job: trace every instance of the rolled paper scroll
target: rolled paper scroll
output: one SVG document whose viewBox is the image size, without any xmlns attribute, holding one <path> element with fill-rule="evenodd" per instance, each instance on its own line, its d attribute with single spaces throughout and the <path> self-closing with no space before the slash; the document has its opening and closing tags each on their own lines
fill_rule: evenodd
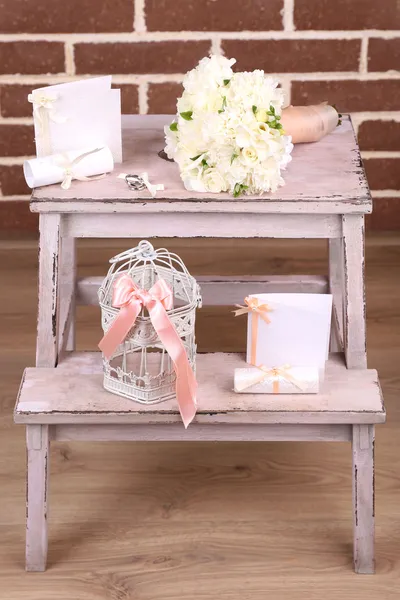
<svg viewBox="0 0 400 600">
<path fill-rule="evenodd" d="M 87 181 L 96 178 L 103 177 L 105 173 L 112 171 L 114 167 L 114 163 L 112 153 L 108 147 L 101 148 L 81 149 L 25 161 L 23 166 L 25 178 L 28 186 L 32 188 L 60 183 L 63 189 L 68 189 L 73 179 L 83 181 Z"/>
<path fill-rule="evenodd" d="M 319 371 L 317 367 L 308 367 L 284 365 L 280 367 L 269 368 L 264 366 L 259 367 L 241 368 L 235 369 L 234 376 L 234 391 L 238 393 L 267 394 L 305 394 L 318 393 L 319 389 Z"/>
<path fill-rule="evenodd" d="M 337 111 L 331 106 L 326 103 L 317 105 L 303 106 L 290 106 L 282 110 L 281 123 L 286 134 L 291 136 L 294 144 L 298 143 L 315 142 L 334 130 L 338 124 L 339 116 Z"/>
</svg>

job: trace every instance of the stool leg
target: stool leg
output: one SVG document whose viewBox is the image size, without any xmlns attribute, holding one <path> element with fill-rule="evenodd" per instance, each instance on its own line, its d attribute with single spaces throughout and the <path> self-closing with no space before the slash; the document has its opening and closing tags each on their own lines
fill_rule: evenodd
<svg viewBox="0 0 400 600">
<path fill-rule="evenodd" d="M 56 366 L 58 358 L 59 318 L 59 251 L 60 229 L 60 215 L 52 213 L 41 213 L 39 223 L 40 234 L 39 247 L 39 292 L 36 363 L 36 367 L 51 367 Z"/>
<path fill-rule="evenodd" d="M 44 571 L 46 567 L 48 538 L 47 525 L 47 502 L 49 459 L 49 427 L 45 425 L 27 425 L 27 471 L 26 530 L 26 571 Z"/>
<path fill-rule="evenodd" d="M 333 307 L 330 350 L 332 352 L 344 351 L 343 336 L 343 312 L 343 273 L 344 269 L 343 252 L 343 244 L 341 238 L 329 239 L 329 288 L 333 298 Z"/>
<path fill-rule="evenodd" d="M 344 341 L 347 369 L 367 369 L 366 344 L 366 317 L 364 271 L 364 215 L 344 215 L 342 219 L 343 239 L 344 269 Z"/>
<path fill-rule="evenodd" d="M 374 573 L 375 568 L 374 561 L 374 514 L 375 510 L 374 503 L 374 425 L 353 425 L 352 451 L 353 457 L 353 488 L 354 550 L 354 568 L 357 573 Z"/>
<path fill-rule="evenodd" d="M 60 289 L 59 293 L 60 297 L 60 331 L 59 350 L 60 354 L 63 350 L 70 351 L 75 350 L 75 297 L 76 275 L 76 242 L 75 238 L 65 237 L 61 237 L 60 266 Z"/>
</svg>

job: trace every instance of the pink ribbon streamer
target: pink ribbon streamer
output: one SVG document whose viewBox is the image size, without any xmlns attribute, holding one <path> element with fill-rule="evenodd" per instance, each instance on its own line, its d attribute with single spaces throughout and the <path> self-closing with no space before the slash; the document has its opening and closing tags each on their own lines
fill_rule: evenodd
<svg viewBox="0 0 400 600">
<path fill-rule="evenodd" d="M 176 394 L 180 412 L 185 428 L 190 424 L 196 413 L 196 396 L 197 382 L 181 339 L 177 333 L 166 312 L 173 307 L 173 297 L 171 289 L 163 279 L 158 280 L 149 291 L 139 288 L 127 274 L 120 276 L 114 285 L 112 304 L 115 308 L 120 308 L 119 313 L 98 345 L 108 360 L 112 355 L 117 347 L 123 342 L 143 307 L 147 309 L 152 323 L 161 341 L 172 360 L 176 376 Z"/>
</svg>

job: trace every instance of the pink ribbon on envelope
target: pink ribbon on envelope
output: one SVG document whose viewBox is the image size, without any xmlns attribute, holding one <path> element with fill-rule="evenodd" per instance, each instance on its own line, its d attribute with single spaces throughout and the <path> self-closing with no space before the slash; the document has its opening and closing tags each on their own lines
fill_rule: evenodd
<svg viewBox="0 0 400 600">
<path fill-rule="evenodd" d="M 147 309 L 152 323 L 161 341 L 172 360 L 176 376 L 176 394 L 180 412 L 185 428 L 190 424 L 196 414 L 196 396 L 197 382 L 192 368 L 190 364 L 182 341 L 165 311 L 173 307 L 173 297 L 171 289 L 163 279 L 158 280 L 149 291 L 140 288 L 126 273 L 116 280 L 113 291 L 112 305 L 120 310 L 110 327 L 100 342 L 99 347 L 108 360 L 118 346 L 123 342 L 143 307 Z"/>
</svg>

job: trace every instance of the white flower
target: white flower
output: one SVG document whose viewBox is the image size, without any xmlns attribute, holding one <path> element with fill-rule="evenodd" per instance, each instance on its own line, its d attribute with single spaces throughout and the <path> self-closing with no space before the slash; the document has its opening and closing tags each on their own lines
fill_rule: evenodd
<svg viewBox="0 0 400 600">
<path fill-rule="evenodd" d="M 203 176 L 203 182 L 205 186 L 206 190 L 212 193 L 219 193 L 227 190 L 227 185 L 224 178 L 218 170 L 214 168 L 209 168 L 204 171 Z"/>
<path fill-rule="evenodd" d="M 290 137 L 283 134 L 280 118 L 283 104 L 283 93 L 277 81 L 258 70 L 251 72 L 233 73 L 232 68 L 235 60 L 219 56 L 212 56 L 201 60 L 198 66 L 186 74 L 183 81 L 184 91 L 177 103 L 177 115 L 170 127 L 165 129 L 166 145 L 165 150 L 168 156 L 177 162 L 185 186 L 189 191 L 218 193 L 228 191 L 236 195 L 241 193 L 256 194 L 275 190 L 284 183 L 280 173 L 291 160 L 292 143 Z"/>
<path fill-rule="evenodd" d="M 244 147 L 242 151 L 241 152 L 242 159 L 244 163 L 250 166 L 254 166 L 255 164 L 258 160 L 259 159 L 258 154 L 256 148 L 252 147 L 253 146 L 249 146 L 245 148 Z"/>
</svg>

